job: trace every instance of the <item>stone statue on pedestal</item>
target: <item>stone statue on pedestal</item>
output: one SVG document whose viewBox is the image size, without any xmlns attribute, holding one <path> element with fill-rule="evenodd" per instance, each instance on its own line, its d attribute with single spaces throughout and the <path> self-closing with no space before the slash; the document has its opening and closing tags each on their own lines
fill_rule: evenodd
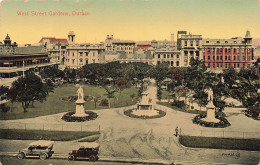
<svg viewBox="0 0 260 165">
<path fill-rule="evenodd" d="M 78 96 L 78 101 L 80 99 L 84 99 L 84 93 L 82 87 L 80 86 L 81 87 L 77 90 Z"/>
</svg>

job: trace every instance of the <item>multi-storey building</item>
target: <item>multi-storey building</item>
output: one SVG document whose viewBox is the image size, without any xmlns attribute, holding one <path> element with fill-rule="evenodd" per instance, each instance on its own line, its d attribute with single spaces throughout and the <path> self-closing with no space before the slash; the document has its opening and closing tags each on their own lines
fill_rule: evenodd
<svg viewBox="0 0 260 165">
<path fill-rule="evenodd" d="M 128 54 L 134 54 L 135 42 L 130 40 L 125 40 L 115 39 L 114 40 L 113 35 L 107 35 L 107 37 L 104 44 L 105 48 L 105 51 L 108 51 L 119 52 L 123 51 Z"/>
<path fill-rule="evenodd" d="M 40 44 L 45 46 L 47 50 L 48 51 L 51 58 L 51 62 L 53 63 L 62 64 L 64 63 L 62 56 L 63 57 L 65 53 L 65 49 L 68 42 L 67 39 L 64 39 L 52 37 L 42 37 L 42 38 L 39 42 Z"/>
<path fill-rule="evenodd" d="M 63 58 L 64 60 L 64 65 L 65 65 L 72 68 L 79 68 L 87 64 L 96 63 L 101 63 L 102 59 L 101 55 L 103 55 L 104 49 L 105 48 L 98 46 L 100 45 L 81 44 L 76 44 L 75 41 L 75 34 L 74 32 L 70 32 L 68 36 L 68 43 L 69 43 L 66 47 L 66 53 Z"/>
<path fill-rule="evenodd" d="M 21 75 L 28 70 L 32 70 L 37 71 L 41 69 L 46 67 L 53 66 L 54 64 L 50 62 L 50 58 L 46 49 L 44 46 L 32 46 L 28 45 L 25 47 L 17 47 L 17 43 L 13 43 L 12 45 L 10 37 L 7 35 L 4 41 L 4 45 L 1 45 L 0 60 L 0 76 L 4 78 L 16 77 L 17 75 Z"/>
<path fill-rule="evenodd" d="M 254 59 L 252 43 L 252 38 L 249 31 L 247 31 L 245 36 L 244 38 L 240 37 L 237 37 L 229 39 L 204 39 L 202 44 L 203 50 L 203 60 L 206 66 L 207 67 L 213 69 L 234 68 L 240 68 L 247 67 L 251 64 Z"/>
</svg>

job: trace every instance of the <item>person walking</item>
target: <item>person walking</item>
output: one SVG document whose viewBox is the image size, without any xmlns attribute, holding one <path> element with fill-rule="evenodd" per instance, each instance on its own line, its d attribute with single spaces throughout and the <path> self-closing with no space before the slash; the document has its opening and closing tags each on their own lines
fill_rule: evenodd
<svg viewBox="0 0 260 165">
<path fill-rule="evenodd" d="M 179 133 L 178 125 L 175 129 L 175 135 L 177 138 L 178 135 L 178 131 Z"/>
</svg>

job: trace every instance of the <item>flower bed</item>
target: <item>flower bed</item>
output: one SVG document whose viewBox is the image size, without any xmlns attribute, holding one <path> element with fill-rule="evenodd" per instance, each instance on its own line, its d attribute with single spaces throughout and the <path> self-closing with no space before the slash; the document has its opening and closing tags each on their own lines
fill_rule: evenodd
<svg viewBox="0 0 260 165">
<path fill-rule="evenodd" d="M 96 113 L 89 111 L 85 111 L 86 114 L 88 114 L 88 116 L 81 117 L 73 116 L 75 113 L 76 112 L 69 112 L 63 115 L 62 119 L 67 122 L 82 122 L 91 120 L 95 120 L 98 116 Z"/>
<path fill-rule="evenodd" d="M 202 119 L 206 117 L 206 115 L 204 114 L 200 115 L 195 116 L 193 120 L 192 121 L 194 124 L 198 124 L 205 127 L 219 128 L 223 128 L 227 127 L 231 125 L 226 118 L 218 116 L 217 114 L 216 117 L 216 118 L 220 120 L 218 123 L 210 122 L 208 122 L 200 119 Z"/>
<path fill-rule="evenodd" d="M 78 96 L 68 96 L 70 97 L 66 97 L 62 98 L 62 100 L 67 102 L 67 101 L 71 102 L 75 102 L 78 98 Z M 89 96 L 85 96 L 84 99 L 86 101 L 87 101 L 91 98 Z"/>
<path fill-rule="evenodd" d="M 136 118 L 147 119 L 160 118 L 166 115 L 166 112 L 156 109 L 154 110 L 158 111 L 159 114 L 154 116 L 138 116 L 133 114 L 132 111 L 135 109 L 132 109 L 124 111 L 124 114 L 129 117 Z"/>
</svg>

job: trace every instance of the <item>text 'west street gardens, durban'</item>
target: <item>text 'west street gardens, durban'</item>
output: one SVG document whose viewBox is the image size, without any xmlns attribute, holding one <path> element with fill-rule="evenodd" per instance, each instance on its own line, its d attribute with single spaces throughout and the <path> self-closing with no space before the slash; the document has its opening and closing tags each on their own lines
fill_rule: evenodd
<svg viewBox="0 0 260 165">
<path fill-rule="evenodd" d="M 20 16 L 86 16 L 90 15 L 90 13 L 82 10 L 83 11 L 70 11 L 72 12 L 64 11 L 47 11 L 49 12 L 45 11 L 17 11 L 17 15 Z"/>
</svg>

